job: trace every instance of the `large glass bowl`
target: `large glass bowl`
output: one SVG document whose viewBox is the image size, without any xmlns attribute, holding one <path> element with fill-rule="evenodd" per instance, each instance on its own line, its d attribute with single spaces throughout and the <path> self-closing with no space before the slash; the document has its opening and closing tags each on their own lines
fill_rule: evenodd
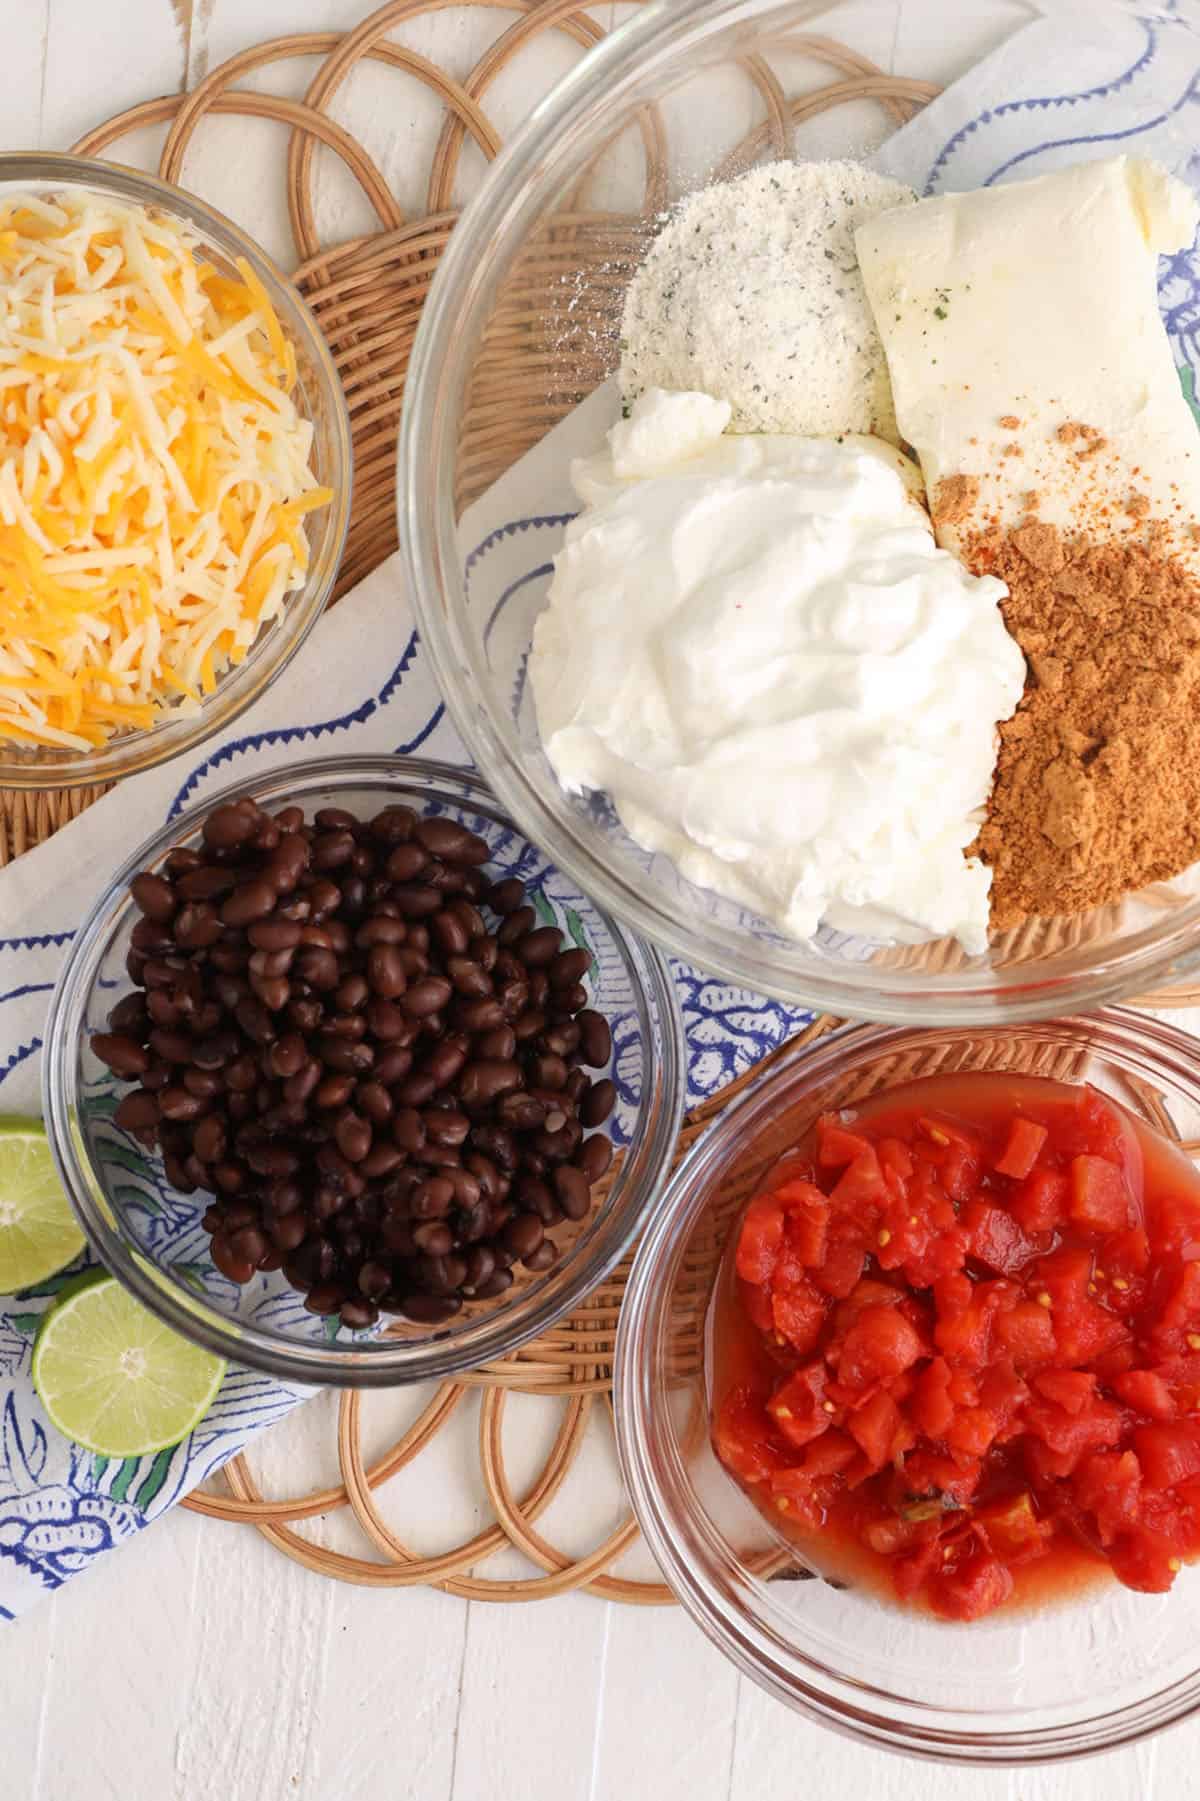
<svg viewBox="0 0 1200 1801">
<path fill-rule="evenodd" d="M 507 1355 L 572 1309 L 614 1266 L 628 1247 L 669 1167 L 681 1117 L 684 1081 L 682 1024 L 671 978 L 661 957 L 611 921 L 512 826 L 481 781 L 448 765 L 398 757 L 362 757 L 316 761 L 241 781 L 164 826 L 118 871 L 75 936 L 49 1012 L 43 1060 L 44 1114 L 60 1175 L 93 1249 L 116 1276 L 167 1324 L 222 1355 L 301 1383 L 379 1386 L 438 1379 Z M 612 1023 L 617 1104 L 606 1127 L 618 1151 L 613 1184 L 573 1240 L 555 1228 L 562 1255 L 547 1275 L 519 1279 L 499 1302 L 471 1304 L 447 1326 L 430 1328 L 383 1316 L 383 1329 L 355 1334 L 305 1310 L 302 1297 L 277 1272 L 238 1286 L 214 1269 L 201 1221 L 208 1197 L 178 1194 L 165 1180 L 160 1154 L 148 1151 L 114 1124 L 113 1109 L 125 1088 L 91 1052 L 90 1035 L 103 1030 L 112 1007 L 131 986 L 124 962 L 138 913 L 128 895 L 128 881 L 138 870 L 158 867 L 175 845 L 197 846 L 204 817 L 221 801 L 249 795 L 266 808 L 339 806 L 364 815 L 397 801 L 460 821 L 488 841 L 496 874 L 519 874 L 547 916 L 582 935 L 594 954 L 590 1003 Z"/>
<path fill-rule="evenodd" d="M 894 5 L 793 0 L 652 0 L 536 106 L 457 225 L 424 309 L 410 367 L 399 466 L 400 533 L 423 640 L 460 733 L 515 820 L 616 917 L 699 966 L 779 999 L 843 1015 L 931 1023 L 1034 1018 L 1086 1009 L 1184 973 L 1198 962 L 1200 883 L 1191 875 L 1077 918 L 1033 921 L 970 959 L 951 942 L 900 951 L 826 930 L 801 943 L 678 875 L 667 859 L 640 852 L 604 801 L 564 795 L 541 748 L 525 673 L 532 629 L 574 500 L 567 478 L 568 451 L 546 455 L 540 478 L 483 521 L 470 504 L 616 369 L 623 290 L 669 204 L 715 175 L 781 156 L 870 155 L 932 91 L 917 81 L 879 82 L 896 30 Z M 1075 33 L 1079 49 L 1052 70 L 1051 92 L 1084 88 L 1067 130 L 1050 100 L 994 115 L 1017 175 L 1148 143 L 1104 128 L 1127 123 L 1129 81 L 1104 79 L 1152 51 L 1185 74 L 1200 58 L 1200 24 L 1173 11 L 1157 25 L 1116 0 L 1053 13 L 1060 34 Z M 1182 172 L 1196 171 L 1196 109 L 1176 108 L 1156 123 L 1152 149 Z M 905 19 L 922 10 L 933 42 L 945 0 L 912 0 Z M 591 447 L 616 409 L 612 399 L 597 402 Z M 1031 165 L 1022 138 L 1060 141 Z M 823 100 L 855 94 L 854 104 L 822 111 Z M 910 173 L 919 186 L 928 177 L 932 153 Z M 1177 304 L 1179 332 L 1195 329 Z"/>
<path fill-rule="evenodd" d="M 744 1672 L 794 1709 L 873 1745 L 953 1762 L 1034 1763 L 1112 1748 L 1188 1716 L 1200 1706 L 1200 1567 L 1183 1571 L 1168 1595 L 1140 1595 L 1107 1581 L 1054 1608 L 957 1626 L 889 1605 L 869 1592 L 801 1579 L 797 1552 L 778 1536 L 717 1460 L 709 1443 L 706 1331 L 713 1285 L 731 1225 L 765 1170 L 820 1113 L 934 1072 L 1008 1069 L 1096 1085 L 1150 1124 L 1194 1147 L 1200 1140 L 1200 1072 L 1194 1039 L 1171 1027 L 1121 1008 L 1094 1016 L 1009 1028 L 922 1030 L 855 1026 L 786 1053 L 696 1143 L 662 1194 L 641 1241 L 623 1302 L 616 1355 L 615 1398 L 620 1455 L 635 1514 L 664 1576 L 697 1623 Z"/>
<path fill-rule="evenodd" d="M 151 210 L 187 230 L 206 259 L 224 274 L 237 278 L 236 259 L 245 258 L 264 286 L 296 356 L 297 378 L 294 396 L 299 413 L 313 425 L 312 468 L 318 483 L 332 488 L 333 500 L 305 518 L 310 560 L 304 584 L 288 594 L 280 614 L 261 631 L 240 665 L 220 675 L 213 692 L 192 709 L 165 708 L 151 727 L 124 731 L 91 750 L 17 745 L 0 735 L 0 786 L 38 789 L 103 782 L 143 770 L 188 750 L 231 723 L 255 702 L 295 654 L 322 611 L 333 587 L 349 521 L 352 475 L 349 419 L 341 384 L 324 338 L 298 291 L 239 227 L 193 195 L 153 177 L 104 161 L 51 153 L 0 154 L 0 205 L 20 191 L 50 196 L 66 190 L 93 194 Z"/>
</svg>

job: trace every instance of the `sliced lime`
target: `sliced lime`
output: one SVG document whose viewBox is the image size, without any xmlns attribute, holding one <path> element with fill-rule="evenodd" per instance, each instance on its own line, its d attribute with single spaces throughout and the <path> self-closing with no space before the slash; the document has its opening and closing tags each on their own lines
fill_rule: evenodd
<svg viewBox="0 0 1200 1801">
<path fill-rule="evenodd" d="M 36 1390 L 52 1422 L 65 1435 L 90 1450 L 116 1458 L 137 1456 L 175 1445 L 198 1424 L 210 1407 L 225 1374 L 225 1361 L 179 1337 L 125 1291 L 116 1279 L 100 1271 L 93 1280 L 74 1285 L 43 1317 L 33 1346 L 32 1373 Z"/>
<path fill-rule="evenodd" d="M 42 1122 L 28 1118 L 0 1119 L 0 1294 L 10 1294 L 38 1284 L 67 1266 L 84 1249 L 85 1239 L 58 1178 Z"/>
</svg>

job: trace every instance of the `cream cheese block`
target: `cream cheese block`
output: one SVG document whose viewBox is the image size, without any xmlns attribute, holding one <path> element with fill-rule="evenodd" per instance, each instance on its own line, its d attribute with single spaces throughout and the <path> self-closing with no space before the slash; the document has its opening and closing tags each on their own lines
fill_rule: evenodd
<svg viewBox="0 0 1200 1801">
<path fill-rule="evenodd" d="M 857 231 L 855 243 L 867 293 L 886 352 L 900 431 L 921 457 L 940 543 L 961 554 L 974 531 L 1015 525 L 1028 516 L 1096 537 L 1155 535 L 1153 541 L 1200 572 L 1200 435 L 1184 394 L 1158 308 L 1157 257 L 1192 243 L 1200 211 L 1187 187 L 1149 160 L 1121 156 L 1071 167 L 1033 180 L 938 197 L 876 216 Z"/>
</svg>

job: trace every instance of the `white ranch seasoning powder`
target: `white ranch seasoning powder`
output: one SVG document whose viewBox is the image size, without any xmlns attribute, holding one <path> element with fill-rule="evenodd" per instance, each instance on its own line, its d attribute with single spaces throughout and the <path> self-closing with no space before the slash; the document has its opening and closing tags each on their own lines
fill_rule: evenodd
<svg viewBox="0 0 1200 1801">
<path fill-rule="evenodd" d="M 855 229 L 871 217 L 917 199 L 912 189 L 850 161 L 792 163 L 778 161 L 693 193 L 670 217 L 629 286 L 623 313 L 620 382 L 626 408 L 646 389 L 698 390 L 731 404 L 733 432 L 811 435 L 870 433 L 899 442 L 885 355 L 864 290 L 853 243 Z"/>
</svg>

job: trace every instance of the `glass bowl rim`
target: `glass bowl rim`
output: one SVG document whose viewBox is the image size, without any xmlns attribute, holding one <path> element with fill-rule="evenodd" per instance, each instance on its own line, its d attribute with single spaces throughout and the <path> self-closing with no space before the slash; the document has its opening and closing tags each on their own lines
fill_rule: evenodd
<svg viewBox="0 0 1200 1801">
<path fill-rule="evenodd" d="M 271 634 L 202 701 L 198 713 L 164 712 L 151 726 L 124 733 L 91 750 L 40 762 L 36 746 L 22 759 L 0 740 L 0 785 L 23 790 L 54 789 L 106 781 L 147 769 L 193 749 L 240 717 L 288 665 L 320 617 L 335 581 L 349 526 L 353 478 L 353 454 L 347 401 L 328 345 L 304 296 L 267 254 L 235 221 L 193 194 L 162 179 L 104 159 L 57 152 L 19 151 L 0 153 L 0 190 L 15 183 L 56 185 L 116 196 L 126 203 L 154 207 L 200 232 L 230 258 L 244 257 L 263 284 L 289 335 L 314 369 L 329 423 L 331 462 L 328 484 L 335 492 L 303 584 L 292 592 Z M 234 678 L 246 672 L 234 693 Z"/>
<path fill-rule="evenodd" d="M 492 1311 L 431 1341 L 374 1340 L 370 1346 L 290 1342 L 249 1322 L 236 1322 L 169 1279 L 104 1216 L 110 1205 L 84 1145 L 78 1118 L 80 1047 L 83 1015 L 105 949 L 133 907 L 127 892 L 130 877 L 193 830 L 215 805 L 245 794 L 268 795 L 272 805 L 284 805 L 316 788 L 410 778 L 425 793 L 464 807 L 477 806 L 523 841 L 527 837 L 508 818 L 488 786 L 472 771 L 435 760 L 393 755 L 360 755 L 316 759 L 248 775 L 166 821 L 122 863 L 75 933 L 52 997 L 45 1032 L 42 1068 L 43 1113 L 57 1171 L 92 1249 L 129 1291 L 174 1330 L 231 1360 L 296 1383 L 380 1387 L 443 1379 L 514 1352 L 575 1308 L 616 1266 L 641 1227 L 677 1144 L 683 1111 L 686 1043 L 678 995 L 665 960 L 657 950 L 597 909 L 620 950 L 624 966 L 653 1031 L 647 1046 L 646 1094 L 639 1112 L 641 1143 L 631 1148 L 615 1189 L 645 1192 L 618 1227 L 610 1227 L 561 1288 L 528 1294 L 516 1321 L 504 1323 L 504 1309 Z"/>
<path fill-rule="evenodd" d="M 494 163 L 457 223 L 424 304 L 411 355 L 397 454 L 398 532 L 416 619 L 437 682 L 458 732 L 509 814 L 604 910 L 668 952 L 734 983 L 794 1006 L 881 1023 L 941 1026 L 1028 1022 L 1091 1010 L 1200 967 L 1200 898 L 1173 916 L 1169 910 L 1104 951 L 1086 969 L 1039 973 L 1039 963 L 944 973 L 910 984 L 870 962 L 782 964 L 749 935 L 706 919 L 697 927 L 631 869 L 623 874 L 583 841 L 531 776 L 511 730 L 499 724 L 481 700 L 489 685 L 479 646 L 459 623 L 465 614 L 457 526 L 449 498 L 454 492 L 454 422 L 461 414 L 470 367 L 492 293 L 562 186 L 561 159 L 584 138 L 612 136 L 604 120 L 638 83 L 650 58 L 685 54 L 721 32 L 764 23 L 773 12 L 795 11 L 795 0 L 704 0 L 651 0 L 637 15 L 620 25 L 540 101 Z"/>
<path fill-rule="evenodd" d="M 702 1215 L 723 1152 L 766 1113 L 802 1067 L 806 1086 L 908 1045 L 914 1037 L 1004 1036 L 1005 1022 L 935 1028 L 847 1022 L 815 1042 L 791 1045 L 706 1128 L 681 1158 L 645 1221 L 625 1290 L 614 1357 L 614 1419 L 619 1461 L 633 1513 L 665 1580 L 696 1625 L 741 1672 L 792 1709 L 865 1745 L 944 1764 L 995 1768 L 1067 1761 L 1124 1747 L 1194 1715 L 1200 1705 L 1200 1651 L 1195 1670 L 1153 1693 L 1089 1716 L 1033 1727 L 991 1729 L 991 1717 L 887 1692 L 863 1679 L 820 1667 L 814 1658 L 786 1644 L 737 1600 L 733 1570 L 695 1570 L 679 1550 L 679 1507 L 654 1467 L 661 1458 L 654 1419 L 663 1402 L 653 1343 L 662 1325 L 662 1309 L 691 1230 Z M 1071 1015 L 1028 1022 L 1030 1031 L 1064 1028 L 1087 1033 L 1102 1053 L 1138 1053 L 1146 1066 L 1188 1088 L 1200 1109 L 1200 1070 L 1196 1040 L 1176 1026 L 1128 1008 L 1112 1007 L 1088 1016 Z M 698 1535 L 722 1554 L 720 1535 L 702 1506 L 684 1502 L 689 1542 Z M 673 1446 L 665 1456 L 678 1463 Z"/>
</svg>

